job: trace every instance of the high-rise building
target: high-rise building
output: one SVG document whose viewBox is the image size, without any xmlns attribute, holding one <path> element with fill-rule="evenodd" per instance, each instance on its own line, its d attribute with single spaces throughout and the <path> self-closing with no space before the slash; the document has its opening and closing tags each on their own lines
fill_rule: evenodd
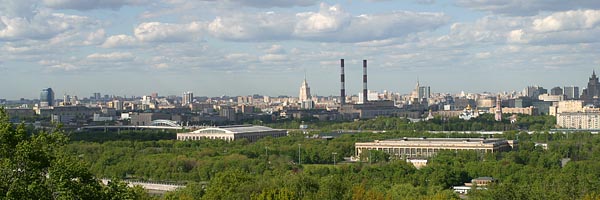
<svg viewBox="0 0 600 200">
<path fill-rule="evenodd" d="M 73 96 L 71 99 L 71 100 L 70 104 L 73 105 L 77 105 L 79 100 L 78 97 L 79 96 Z"/>
<path fill-rule="evenodd" d="M 123 101 L 117 100 L 113 100 L 112 103 L 113 101 L 113 105 L 115 109 L 116 110 L 118 111 L 123 110 Z"/>
<path fill-rule="evenodd" d="M 593 73 L 588 82 L 587 87 L 588 88 L 584 89 L 581 97 L 586 103 L 593 103 L 595 98 L 597 100 L 600 96 L 600 83 L 598 78 L 595 73 L 595 71 L 593 71 Z"/>
<path fill-rule="evenodd" d="M 40 106 L 43 107 L 54 106 L 54 99 L 55 95 L 52 89 L 53 88 L 45 88 L 44 90 L 43 88 L 40 94 Z"/>
<path fill-rule="evenodd" d="M 539 96 L 539 95 L 543 94 L 547 94 L 547 89 L 542 88 L 544 87 L 536 86 L 530 86 L 526 88 L 525 89 L 525 96 L 526 96 L 532 99 L 537 100 Z"/>
<path fill-rule="evenodd" d="M 310 99 L 311 97 L 310 91 L 310 87 L 308 85 L 305 77 L 301 85 L 299 93 L 299 101 L 302 102 L 303 102 Z"/>
<path fill-rule="evenodd" d="M 418 96 L 418 97 L 421 102 L 424 98 L 425 100 L 430 98 L 430 87 L 428 86 L 421 86 L 419 87 Z"/>
<path fill-rule="evenodd" d="M 563 89 L 559 87 L 555 87 L 551 89 L 550 95 L 563 95 Z"/>
<path fill-rule="evenodd" d="M 71 99 L 70 95 L 64 94 L 63 101 L 63 105 L 70 105 L 71 103 Z"/>
<path fill-rule="evenodd" d="M 570 100 L 579 99 L 580 97 L 579 91 L 579 87 L 575 86 L 564 86 L 563 89 L 563 93 L 566 97 L 566 99 Z"/>
<path fill-rule="evenodd" d="M 182 100 L 182 104 L 183 106 L 188 105 L 192 103 L 193 103 L 193 93 L 189 91 L 188 92 L 184 92 L 183 95 Z"/>
<path fill-rule="evenodd" d="M 94 94 L 93 98 L 94 96 L 94 100 L 100 100 L 101 98 L 101 93 L 94 93 L 93 96 Z"/>
</svg>

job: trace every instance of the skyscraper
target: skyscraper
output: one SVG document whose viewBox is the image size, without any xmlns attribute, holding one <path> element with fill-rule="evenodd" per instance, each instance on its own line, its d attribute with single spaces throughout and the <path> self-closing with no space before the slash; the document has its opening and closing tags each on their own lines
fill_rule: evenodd
<svg viewBox="0 0 600 200">
<path fill-rule="evenodd" d="M 579 99 L 580 96 L 579 91 L 579 87 L 575 86 L 564 86 L 563 89 L 563 94 L 567 97 L 565 98 L 570 100 L 574 99 Z"/>
<path fill-rule="evenodd" d="M 554 87 L 553 89 L 552 87 L 550 94 L 553 95 L 563 95 L 563 89 L 559 87 Z"/>
<path fill-rule="evenodd" d="M 52 89 L 53 88 L 45 88 L 44 90 L 43 88 L 40 94 L 40 106 L 43 107 L 54 106 L 54 99 L 55 95 Z"/>
<path fill-rule="evenodd" d="M 415 88 L 411 94 L 411 100 L 413 104 L 419 104 L 428 101 L 426 100 L 430 98 L 430 87 L 428 86 L 421 86 L 419 81 L 417 79 L 417 83 L 415 87 Z"/>
<path fill-rule="evenodd" d="M 310 91 L 310 87 L 308 85 L 305 77 L 301 85 L 299 93 L 299 101 L 302 102 L 310 99 L 311 97 Z"/>
<path fill-rule="evenodd" d="M 598 78 L 595 73 L 595 70 L 594 70 L 592 75 L 589 79 L 586 90 L 584 88 L 581 98 L 587 103 L 591 103 L 600 96 L 600 83 Z"/>
<path fill-rule="evenodd" d="M 101 93 L 94 93 L 94 100 L 100 100 L 101 96 Z"/>
<path fill-rule="evenodd" d="M 421 99 L 421 101 L 425 99 L 425 100 L 430 98 L 430 87 L 428 86 L 420 86 L 419 88 L 418 97 L 420 101 Z"/>
<path fill-rule="evenodd" d="M 183 106 L 191 104 L 193 101 L 193 93 L 189 91 L 188 92 L 184 92 L 182 98 L 182 104 Z"/>
</svg>

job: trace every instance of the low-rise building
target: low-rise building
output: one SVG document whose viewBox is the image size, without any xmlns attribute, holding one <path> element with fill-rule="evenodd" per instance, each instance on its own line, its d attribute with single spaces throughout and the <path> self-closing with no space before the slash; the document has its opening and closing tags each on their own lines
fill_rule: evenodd
<svg viewBox="0 0 600 200">
<path fill-rule="evenodd" d="M 168 120 L 172 119 L 170 114 L 160 113 L 131 113 L 129 116 L 131 121 L 131 125 L 138 126 L 150 126 L 154 120 L 158 120 L 162 119 L 164 120 Z"/>
<path fill-rule="evenodd" d="M 262 126 L 244 125 L 236 125 L 234 126 L 228 126 L 212 127 L 200 129 L 192 132 L 184 133 L 177 133 L 177 140 L 197 140 L 205 138 L 210 139 L 219 139 L 223 140 L 230 141 L 236 140 L 244 138 L 251 142 L 253 142 L 265 137 L 280 137 L 287 136 L 287 131 L 282 129 L 273 129 L 269 127 Z"/>
<path fill-rule="evenodd" d="M 534 106 L 531 106 L 523 108 L 517 107 L 513 108 L 509 107 L 502 107 L 502 114 L 520 114 L 531 115 L 535 115 L 537 112 L 537 108 L 533 107 Z M 495 113 L 496 109 L 497 108 L 490 108 L 489 111 L 491 113 Z"/>
<path fill-rule="evenodd" d="M 365 142 L 355 143 L 355 158 L 359 159 L 363 151 L 376 150 L 382 151 L 392 156 L 396 156 L 406 158 L 425 158 L 430 157 L 443 150 L 472 150 L 484 153 L 490 152 L 509 151 L 513 149 L 507 140 L 499 138 L 402 138 L 404 139 L 381 140 L 376 140 L 373 142 Z"/>
</svg>

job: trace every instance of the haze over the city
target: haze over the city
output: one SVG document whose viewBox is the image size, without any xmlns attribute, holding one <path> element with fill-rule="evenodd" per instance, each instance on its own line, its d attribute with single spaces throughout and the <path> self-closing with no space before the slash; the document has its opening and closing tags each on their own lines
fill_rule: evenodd
<svg viewBox="0 0 600 200">
<path fill-rule="evenodd" d="M 125 0 L 104 1 L 94 0 L 0 0 L 0 85 L 0 98 L 37 98 L 41 88 L 52 87 L 59 96 L 65 93 L 87 96 L 95 92 L 118 95 L 146 95 L 152 93 L 180 95 L 184 90 L 207 96 L 260 94 L 267 95 L 296 95 L 305 73 L 314 95 L 337 95 L 339 91 L 339 59 L 346 59 L 346 87 L 348 94 L 357 94 L 361 89 L 361 60 L 369 59 L 369 89 L 410 93 L 418 77 L 422 84 L 431 86 L 433 92 L 488 91 L 492 92 L 518 90 L 532 84 L 547 87 L 573 85 L 584 87 L 593 69 L 600 71 L 598 55 L 600 51 L 600 1 L 586 0 L 532 0 L 528 1 L 508 0 L 495 1 L 463 0 L 450 1 L 436 0 L 392 1 L 379 0 L 329 1 L 301 0 L 262 1 L 226 0 L 221 1 Z"/>
</svg>

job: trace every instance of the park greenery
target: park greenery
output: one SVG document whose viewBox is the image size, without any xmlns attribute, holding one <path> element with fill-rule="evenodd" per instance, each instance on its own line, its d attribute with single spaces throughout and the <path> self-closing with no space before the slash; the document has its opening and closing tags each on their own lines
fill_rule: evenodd
<svg viewBox="0 0 600 200">
<path fill-rule="evenodd" d="M 4 109 L 0 108 L 0 199 L 108 199 L 145 199 L 150 197 L 140 187 L 130 188 L 125 184 L 117 180 L 111 181 L 106 185 L 102 184 L 88 168 L 87 164 L 73 154 L 69 154 L 65 149 L 68 143 L 68 137 L 58 128 L 52 131 L 35 131 L 22 124 L 17 126 L 10 123 Z"/>
<path fill-rule="evenodd" d="M 554 116 L 544 115 L 542 116 L 516 115 L 516 122 L 512 123 L 508 117 L 500 121 L 495 121 L 493 114 L 482 114 L 478 117 L 470 120 L 464 120 L 457 117 L 444 118 L 436 115 L 433 119 L 419 122 L 411 122 L 409 119 L 397 117 L 378 117 L 373 119 L 348 122 L 324 121 L 309 118 L 303 119 L 290 119 L 274 121 L 267 125 L 271 127 L 290 129 L 298 129 L 301 124 L 308 125 L 309 129 L 314 129 L 322 131 L 343 130 L 397 130 L 412 131 L 416 130 L 421 131 L 498 131 L 521 130 L 541 131 L 553 129 L 555 125 L 556 119 Z M 262 121 L 256 121 L 255 124 L 262 124 Z"/>
<path fill-rule="evenodd" d="M 265 138 L 253 143 L 243 140 L 228 142 L 217 140 L 179 141 L 172 139 L 174 133 L 156 131 L 63 133 L 59 129 L 49 132 L 36 133 L 21 126 L 15 126 L 2 122 L 0 128 L 2 139 L 2 166 L 0 188 L 4 191 L 6 199 L 51 199 L 57 195 L 63 199 L 106 199 L 110 195 L 118 199 L 459 199 L 450 187 L 464 184 L 474 178 L 485 176 L 494 177 L 498 181 L 488 186 L 486 190 L 473 190 L 469 195 L 469 199 L 600 199 L 600 136 L 587 132 L 567 133 L 553 133 L 546 131 L 552 126 L 551 117 L 521 117 L 522 123 L 517 126 L 540 130 L 532 134 L 512 128 L 499 135 L 493 136 L 518 140 L 518 148 L 510 152 L 480 153 L 469 151 L 443 151 L 430 159 L 426 167 L 417 169 L 403 160 L 379 151 L 363 153 L 362 158 L 370 156 L 368 161 L 349 162 L 344 159 L 355 155 L 353 143 L 407 137 L 490 137 L 474 133 L 431 133 L 423 130 L 430 126 L 456 123 L 451 121 L 409 123 L 400 118 L 384 118 L 344 123 L 315 125 L 324 130 L 350 129 L 355 130 L 386 130 L 378 132 L 368 131 L 342 135 L 331 140 L 308 137 L 299 131 L 291 131 L 288 137 Z M 120 184 L 100 185 L 97 177 L 168 182 L 187 185 L 186 187 L 160 196 L 143 196 L 138 189 L 129 189 Z M 473 127 L 473 123 L 481 123 L 484 130 L 497 124 L 507 125 L 511 122 L 496 122 L 491 120 L 469 122 L 456 128 Z M 545 149 L 535 143 L 547 143 L 549 148 Z M 23 172 L 31 175 L 15 175 Z M 412 127 L 402 127 L 403 123 Z M 40 193 L 30 192 L 39 189 Z"/>
</svg>

